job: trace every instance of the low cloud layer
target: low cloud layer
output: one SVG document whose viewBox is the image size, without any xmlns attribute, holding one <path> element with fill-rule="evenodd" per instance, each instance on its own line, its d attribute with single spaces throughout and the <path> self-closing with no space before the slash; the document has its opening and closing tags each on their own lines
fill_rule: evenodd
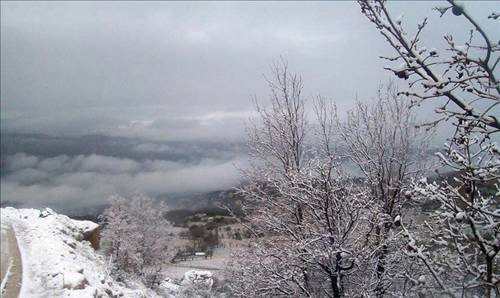
<svg viewBox="0 0 500 298">
<path fill-rule="evenodd" d="M 3 170 L 6 174 L 1 177 L 1 197 L 2 201 L 30 207 L 52 206 L 67 209 L 73 209 L 103 204 L 110 195 L 115 193 L 127 196 L 136 192 L 140 192 L 153 197 L 163 196 L 176 193 L 205 192 L 230 188 L 238 183 L 238 172 L 237 167 L 244 164 L 244 158 L 238 158 L 227 161 L 208 159 L 204 159 L 195 164 L 185 164 L 173 161 L 145 159 L 140 161 L 127 158 L 119 158 L 94 154 L 90 155 L 80 155 L 72 157 L 64 155 L 47 158 L 42 158 L 22 153 L 6 156 Z"/>
</svg>

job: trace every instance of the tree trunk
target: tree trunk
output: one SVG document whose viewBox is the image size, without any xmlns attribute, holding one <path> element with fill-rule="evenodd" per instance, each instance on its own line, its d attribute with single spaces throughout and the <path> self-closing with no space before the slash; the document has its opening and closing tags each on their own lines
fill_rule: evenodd
<svg viewBox="0 0 500 298">
<path fill-rule="evenodd" d="M 385 265 L 385 259 L 388 252 L 387 244 L 386 246 L 384 243 L 378 253 L 376 274 L 377 276 L 377 285 L 375 289 L 375 294 L 377 298 L 381 298 L 385 295 L 385 290 L 382 281 L 386 270 Z M 387 234 L 382 229 L 384 228 L 376 227 L 377 246 L 385 240 Z"/>
</svg>

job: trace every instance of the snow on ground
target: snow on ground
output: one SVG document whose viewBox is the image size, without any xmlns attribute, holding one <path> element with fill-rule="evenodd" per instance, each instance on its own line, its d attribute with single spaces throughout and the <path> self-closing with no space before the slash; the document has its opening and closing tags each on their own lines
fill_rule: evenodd
<svg viewBox="0 0 500 298">
<path fill-rule="evenodd" d="M 207 288 L 211 288 L 213 284 L 213 277 L 211 272 L 209 271 L 191 270 L 187 272 L 186 272 L 182 281 L 181 280 L 181 285 L 187 286 L 196 285 L 200 284 Z"/>
<path fill-rule="evenodd" d="M 165 269 L 163 270 L 163 274 L 177 280 L 180 280 L 184 278 L 185 273 L 194 269 L 203 271 L 207 270 L 212 272 L 216 278 L 219 272 L 225 269 L 230 257 L 230 248 L 225 248 L 219 247 L 214 250 L 213 257 L 205 259 L 204 257 L 194 257 L 192 260 L 188 258 L 188 260 L 179 262 L 172 264 L 167 265 Z"/>
<path fill-rule="evenodd" d="M 11 266 L 12 261 L 10 256 L 10 252 L 8 242 L 6 241 L 8 236 L 8 230 L 9 226 L 5 223 L 3 221 L 0 225 L 1 229 L 0 248 L 1 257 L 0 262 L 0 277 L 1 275 L 0 292 L 3 294 L 6 284 L 11 274 Z"/>
<path fill-rule="evenodd" d="M 0 252 L 0 297 L 9 298 L 14 298 L 19 296 L 22 275 L 21 258 L 14 232 L 11 226 L 6 223 L 2 222 L 1 223 Z"/>
<path fill-rule="evenodd" d="M 211 271 L 203 270 L 190 270 L 185 272 L 183 276 L 180 280 L 174 280 L 167 278 L 160 284 L 159 289 L 162 294 L 167 297 L 198 298 L 211 297 L 215 297 L 210 294 L 212 287 L 214 283 L 213 275 Z"/>
<path fill-rule="evenodd" d="M 4 222 L 1 222 L 0 225 L 1 238 L 3 239 L 7 237 L 7 234 L 9 226 Z M 9 247 L 7 242 L 5 241 L 1 241 L 0 244 L 0 251 L 4 254 L 8 255 L 9 253 Z M 9 260 L 2 258 L 2 262 L 7 261 Z M 3 263 L 2 266 L 3 268 Z"/>
<path fill-rule="evenodd" d="M 167 297 L 187 297 L 191 298 L 212 297 L 212 290 L 215 280 L 222 280 L 221 272 L 225 269 L 230 256 L 230 249 L 220 247 L 215 249 L 212 258 L 194 257 L 185 261 L 177 262 L 174 264 L 168 264 L 162 272 L 167 278 L 160 284 L 160 292 Z"/>
<path fill-rule="evenodd" d="M 1 255 L 0 274 L 1 278 L 0 287 L 0 292 L 2 296 L 3 296 L 8 280 L 11 275 L 12 263 L 12 258 L 10 257 L 11 251 L 10 253 L 9 246 L 7 241 L 8 235 L 8 230 L 9 226 L 2 222 L 0 226 L 1 227 L 0 250 Z"/>
<path fill-rule="evenodd" d="M 96 224 L 88 221 L 79 221 L 73 220 L 66 216 L 57 214 L 49 210 L 2 208 L 0 214 L 3 225 L 12 225 L 16 235 L 22 260 L 23 273 L 20 297 L 110 297 L 114 296 L 129 297 L 158 297 L 155 293 L 137 285 L 137 289 L 131 289 L 113 280 L 108 271 L 104 257 L 96 253 L 88 241 L 83 241 L 83 231 L 94 228 Z"/>
</svg>

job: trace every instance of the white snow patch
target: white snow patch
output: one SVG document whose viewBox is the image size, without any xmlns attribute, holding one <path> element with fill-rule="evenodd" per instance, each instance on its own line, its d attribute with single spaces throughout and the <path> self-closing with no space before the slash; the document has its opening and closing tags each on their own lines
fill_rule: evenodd
<svg viewBox="0 0 500 298">
<path fill-rule="evenodd" d="M 175 281 L 169 278 L 167 278 L 160 284 L 159 288 L 160 292 L 164 295 L 168 297 L 170 296 L 174 296 L 181 291 L 181 286 L 176 283 L 175 282 Z"/>
<path fill-rule="evenodd" d="M 91 221 L 83 220 L 72 220 L 73 224 L 80 229 L 81 232 L 85 232 L 94 230 L 95 229 L 99 226 L 98 224 Z"/>
<path fill-rule="evenodd" d="M 190 270 L 185 273 L 183 278 L 181 282 L 181 285 L 187 286 L 194 285 L 199 285 L 207 287 L 207 289 L 211 289 L 211 288 L 213 284 L 213 279 L 212 272 L 208 271 L 196 270 Z"/>
<path fill-rule="evenodd" d="M 84 289 L 88 283 L 88 282 L 84 275 L 80 273 L 69 272 L 63 274 L 63 287 L 69 289 Z"/>
</svg>

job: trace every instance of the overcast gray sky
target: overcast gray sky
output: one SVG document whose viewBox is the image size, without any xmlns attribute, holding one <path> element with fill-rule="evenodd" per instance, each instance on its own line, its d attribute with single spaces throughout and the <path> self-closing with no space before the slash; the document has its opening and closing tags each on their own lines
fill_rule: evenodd
<svg viewBox="0 0 500 298">
<path fill-rule="evenodd" d="M 361 14 L 356 2 L 185 2 L 61 2 L 9 2 L 1 1 L 1 111 L 2 129 L 59 134 L 78 134 L 97 133 L 162 139 L 233 138 L 243 135 L 243 123 L 252 113 L 251 97 L 255 95 L 262 101 L 267 100 L 267 87 L 263 77 L 272 62 L 281 55 L 289 62 L 291 69 L 303 75 L 306 96 L 321 94 L 335 99 L 342 110 L 349 108 L 356 94 L 362 99 L 370 98 L 379 84 L 387 81 L 391 74 L 383 70 L 384 63 L 377 56 L 392 53 L 373 26 Z M 429 10 L 436 5 L 430 2 L 418 3 L 393 3 L 395 14 L 403 12 L 410 22 L 426 15 L 437 15 Z M 499 2 L 466 3 L 475 14 L 484 18 Z"/>
<path fill-rule="evenodd" d="M 281 56 L 288 61 L 291 70 L 302 75 L 305 85 L 304 95 L 309 98 L 320 94 L 336 101 L 340 113 L 351 108 L 355 97 L 364 100 L 372 99 L 379 84 L 387 82 L 393 76 L 382 68 L 387 65 L 377 57 L 393 53 L 375 28 L 361 13 L 356 2 L 116 2 L 61 2 L 11 2 L 1 1 L 1 127 L 3 132 L 45 133 L 53 136 L 95 134 L 141 138 L 124 140 L 113 138 L 87 137 L 41 137 L 2 135 L 2 149 L 1 199 L 27 206 L 90 206 L 102 203 L 113 193 L 128 195 L 136 191 L 155 197 L 178 193 L 204 192 L 229 188 L 240 182 L 236 166 L 244 167 L 247 157 L 238 142 L 244 135 L 244 122 L 253 115 L 252 97 L 256 96 L 260 102 L 266 102 L 269 93 L 263 75 L 269 74 L 270 64 Z M 431 16 L 429 28 L 422 34 L 428 48 L 444 46 L 443 33 L 454 33 L 458 39 L 464 36 L 463 20 L 451 15 L 441 19 L 431 10 L 441 2 L 405 2 L 390 3 L 394 15 L 405 14 L 404 22 L 410 32 L 424 16 Z M 500 31 L 486 17 L 498 7 L 498 2 L 477 2 L 465 2 L 466 7 L 497 41 Z M 433 115 L 431 105 L 425 105 L 420 111 L 423 118 Z M 237 142 L 220 142 L 221 138 Z"/>
</svg>

